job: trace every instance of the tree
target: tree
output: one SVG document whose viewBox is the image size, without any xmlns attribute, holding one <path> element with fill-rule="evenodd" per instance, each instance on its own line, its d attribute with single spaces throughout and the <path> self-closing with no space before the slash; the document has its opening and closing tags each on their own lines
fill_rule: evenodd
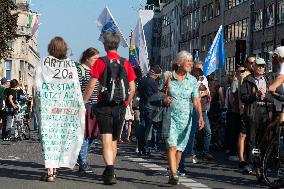
<svg viewBox="0 0 284 189">
<path fill-rule="evenodd" d="M 7 58 L 10 54 L 11 52 L 11 50 L 8 45 L 8 42 L 12 40 L 16 37 L 17 23 L 18 15 L 13 13 L 13 10 L 16 10 L 16 6 L 13 2 L 12 0 L 0 0 L 0 60 L 3 59 Z"/>
</svg>

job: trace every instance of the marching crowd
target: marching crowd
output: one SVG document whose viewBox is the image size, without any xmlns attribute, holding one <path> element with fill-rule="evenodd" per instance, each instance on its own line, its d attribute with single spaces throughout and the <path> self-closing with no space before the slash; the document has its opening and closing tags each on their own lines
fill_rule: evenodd
<svg viewBox="0 0 284 189">
<path fill-rule="evenodd" d="M 257 144 L 268 124 L 274 120 L 273 113 L 282 111 L 282 103 L 270 97 L 269 92 L 278 92 L 284 95 L 284 47 L 279 47 L 272 52 L 273 64 L 276 70 L 274 75 L 265 73 L 266 63 L 264 59 L 251 55 L 246 58 L 244 65 L 238 67 L 234 74 L 227 76 L 227 84 L 221 84 L 213 75 L 203 76 L 203 62 L 194 62 L 191 54 L 186 51 L 182 51 L 176 54 L 171 71 L 163 72 L 159 65 L 151 65 L 149 72 L 146 76 L 140 77 L 139 68 L 133 68 L 130 62 L 119 55 L 117 51 L 120 41 L 119 34 L 107 32 L 104 35 L 104 47 L 107 54 L 103 57 L 98 50 L 92 47 L 85 50 L 82 54 L 80 62 L 76 67 L 86 110 L 84 138 L 78 158 L 79 171 L 86 172 L 93 172 L 87 161 L 88 149 L 97 137 L 101 139 L 103 157 L 105 164 L 103 175 L 104 184 L 116 184 L 115 163 L 118 143 L 129 143 L 136 142 L 136 151 L 138 156 L 151 156 L 151 152 L 158 149 L 166 149 L 168 164 L 169 184 L 175 185 L 179 184 L 179 176 L 188 173 L 185 164 L 185 158 L 189 156 L 192 163 L 198 163 L 198 158 L 211 161 L 215 159 L 210 153 L 210 147 L 221 146 L 230 159 L 238 160 L 240 169 L 249 174 L 253 172 L 252 150 L 257 149 Z M 67 45 L 61 37 L 55 37 L 50 43 L 48 49 L 49 55 L 61 60 L 67 59 Z M 11 80 L 8 93 L 1 92 L 3 87 L 0 87 L 0 94 L 6 97 L 5 109 L 11 113 L 16 107 L 17 91 L 18 84 L 16 80 Z M 10 136 L 12 114 L 2 118 L 2 137 Z M 48 172 L 42 179 L 46 181 L 54 181 L 57 175 L 56 167 L 48 167 Z M 123 129 L 127 129 L 125 139 L 123 139 Z M 1 83 L 5 88 L 5 79 L 1 79 Z M 223 133 L 219 128 L 222 124 Z M 223 116 L 225 121 L 220 121 Z M 3 120 L 7 120 L 5 125 Z"/>
</svg>

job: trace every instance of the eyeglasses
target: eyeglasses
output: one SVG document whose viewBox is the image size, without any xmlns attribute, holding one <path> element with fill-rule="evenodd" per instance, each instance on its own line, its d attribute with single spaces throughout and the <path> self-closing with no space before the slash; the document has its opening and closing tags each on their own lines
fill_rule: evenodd
<svg viewBox="0 0 284 189">
<path fill-rule="evenodd" d="M 257 68 L 265 68 L 265 65 L 257 65 Z"/>
</svg>

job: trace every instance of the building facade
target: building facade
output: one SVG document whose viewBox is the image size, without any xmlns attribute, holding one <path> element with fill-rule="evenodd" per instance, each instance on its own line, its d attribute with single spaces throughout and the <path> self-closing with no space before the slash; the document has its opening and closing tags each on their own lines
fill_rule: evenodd
<svg viewBox="0 0 284 189">
<path fill-rule="evenodd" d="M 9 45 L 13 50 L 10 57 L 5 60 L 0 61 L 0 78 L 5 77 L 9 80 L 13 79 L 17 79 L 19 82 L 28 87 L 28 92 L 31 93 L 32 87 L 34 80 L 35 69 L 36 65 L 40 62 L 40 57 L 38 49 L 38 40 L 37 42 L 38 34 L 37 32 L 33 35 L 30 27 L 28 27 L 30 10 L 27 0 L 17 0 L 13 2 L 17 5 L 18 20 L 17 23 L 18 24 L 17 31 L 17 36 L 14 40 L 9 42 Z"/>
<path fill-rule="evenodd" d="M 174 57 L 179 50 L 186 50 L 194 54 L 197 50 L 199 54 L 199 60 L 204 61 L 220 25 L 223 25 L 224 31 L 226 55 L 227 55 L 225 67 L 221 75 L 226 75 L 231 74 L 236 70 L 236 65 L 240 63 L 236 58 L 236 42 L 242 39 L 245 43 L 245 51 L 246 55 L 250 54 L 254 54 L 265 59 L 268 63 L 267 67 L 267 71 L 271 71 L 271 56 L 268 52 L 280 45 L 284 45 L 284 0 L 267 0 L 263 1 L 255 0 L 184 0 L 180 1 L 174 0 L 157 1 L 160 5 L 160 11 L 159 16 L 161 24 L 161 40 L 160 55 L 161 59 L 159 63 L 164 69 L 170 69 Z"/>
</svg>

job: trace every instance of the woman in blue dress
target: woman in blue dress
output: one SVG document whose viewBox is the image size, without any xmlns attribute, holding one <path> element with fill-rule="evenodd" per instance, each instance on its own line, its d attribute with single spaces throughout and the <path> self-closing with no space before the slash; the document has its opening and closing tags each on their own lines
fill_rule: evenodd
<svg viewBox="0 0 284 189">
<path fill-rule="evenodd" d="M 161 88 L 165 88 L 167 78 L 170 77 L 168 88 L 168 96 L 164 100 L 164 104 L 168 106 L 172 106 L 171 117 L 171 123 L 169 129 L 168 137 L 166 141 L 167 147 L 168 162 L 170 169 L 169 181 L 168 183 L 173 185 L 177 185 L 179 181 L 179 178 L 176 173 L 181 157 L 182 153 L 185 149 L 189 138 L 192 122 L 192 111 L 194 106 L 198 114 L 199 119 L 198 120 L 200 128 L 204 127 L 204 122 L 203 120 L 199 93 L 197 80 L 190 74 L 193 64 L 193 58 L 191 54 L 186 51 L 182 51 L 177 54 L 174 64 L 176 65 L 175 71 L 169 72 L 165 72 Z"/>
</svg>

